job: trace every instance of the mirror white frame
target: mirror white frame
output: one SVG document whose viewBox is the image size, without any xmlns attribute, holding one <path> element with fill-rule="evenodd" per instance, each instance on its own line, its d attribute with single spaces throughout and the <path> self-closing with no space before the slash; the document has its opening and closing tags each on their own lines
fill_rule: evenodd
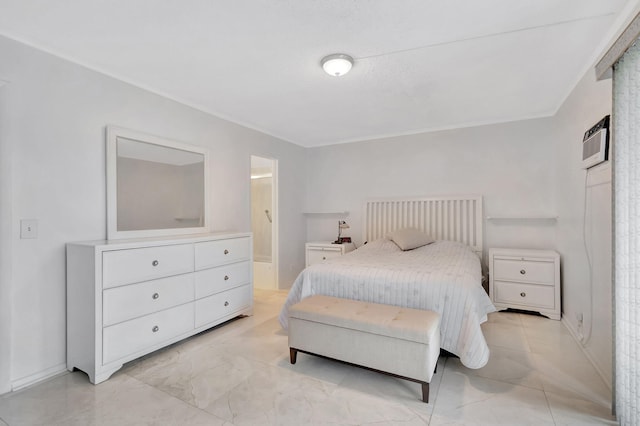
<svg viewBox="0 0 640 426">
<path fill-rule="evenodd" d="M 132 130 L 107 125 L 106 134 L 106 152 L 107 208 L 107 240 L 135 238 L 158 237 L 206 233 L 210 231 L 209 222 L 209 151 L 205 148 L 186 144 Z M 201 226 L 183 227 L 164 227 L 156 229 L 131 229 L 123 230 L 118 225 L 118 142 L 122 139 L 132 143 L 139 142 L 143 148 L 142 144 L 153 145 L 162 148 L 184 151 L 181 155 L 203 156 L 204 165 L 203 181 L 203 203 L 202 210 L 199 220 Z"/>
</svg>

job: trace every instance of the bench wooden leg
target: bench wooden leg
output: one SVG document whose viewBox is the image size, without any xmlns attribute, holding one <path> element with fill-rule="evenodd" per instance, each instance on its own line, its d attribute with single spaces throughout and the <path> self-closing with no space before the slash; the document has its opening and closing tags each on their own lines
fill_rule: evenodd
<svg viewBox="0 0 640 426">
<path fill-rule="evenodd" d="M 429 383 L 425 382 L 422 382 L 422 401 L 426 403 L 428 403 L 429 395 Z"/>
<path fill-rule="evenodd" d="M 290 349 L 290 363 L 292 364 L 296 364 L 297 358 L 297 349 L 291 348 Z"/>
</svg>

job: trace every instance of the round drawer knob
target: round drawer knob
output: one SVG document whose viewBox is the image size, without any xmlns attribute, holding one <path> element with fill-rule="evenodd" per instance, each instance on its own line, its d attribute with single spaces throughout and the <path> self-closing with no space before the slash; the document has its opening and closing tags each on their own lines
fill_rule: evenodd
<svg viewBox="0 0 640 426">
<path fill-rule="evenodd" d="M 159 331 L 159 327 L 157 325 L 152 328 L 152 332 L 154 332 L 154 333 Z"/>
<path fill-rule="evenodd" d="M 525 275 L 526 274 L 526 270 L 522 269 L 521 271 L 520 269 L 520 274 Z"/>
<path fill-rule="evenodd" d="M 521 292 L 520 295 L 522 297 L 526 297 L 526 293 L 525 292 Z"/>
<path fill-rule="evenodd" d="M 227 301 L 225 301 L 224 304 L 224 306 L 229 306 L 229 302 Z"/>
<path fill-rule="evenodd" d="M 224 278 L 225 281 L 229 280 L 229 276 L 227 275 L 225 275 Z"/>
<path fill-rule="evenodd" d="M 325 260 L 326 260 L 326 256 L 325 258 L 324 255 L 322 259 Z"/>
<path fill-rule="evenodd" d="M 158 293 L 154 293 L 152 296 L 152 300 L 153 298 L 154 300 L 159 298 L 159 294 Z"/>
<path fill-rule="evenodd" d="M 224 251 L 225 256 L 226 255 L 230 253 L 229 252 L 226 248 Z"/>
<path fill-rule="evenodd" d="M 152 266 L 158 266 L 159 263 L 158 260 L 154 260 L 153 262 L 152 260 Z"/>
</svg>

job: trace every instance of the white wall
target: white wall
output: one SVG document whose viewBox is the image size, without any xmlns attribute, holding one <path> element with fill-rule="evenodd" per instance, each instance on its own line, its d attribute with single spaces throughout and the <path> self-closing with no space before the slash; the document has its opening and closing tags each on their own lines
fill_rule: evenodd
<svg viewBox="0 0 640 426">
<path fill-rule="evenodd" d="M 538 119 L 510 123 L 391 138 L 374 141 L 309 149 L 307 159 L 309 169 L 308 178 L 307 211 L 350 211 L 347 220 L 351 227 L 343 234 L 352 236 L 358 245 L 362 243 L 361 238 L 362 205 L 365 199 L 374 197 L 461 194 L 480 194 L 484 196 L 485 215 L 508 215 L 519 216 L 556 214 L 555 201 L 555 154 L 550 119 Z M 555 248 L 555 223 L 546 221 L 485 221 L 485 248 L 506 247 Z M 312 240 L 332 240 L 337 236 L 336 218 L 311 217 L 308 221 L 308 237 Z"/>
<path fill-rule="evenodd" d="M 12 309 L 11 278 L 11 203 L 5 201 L 11 200 L 11 147 L 8 141 L 8 106 L 6 100 L 6 89 L 5 82 L 0 81 L 0 394 L 10 391 L 10 377 L 11 371 L 10 367 L 11 355 L 10 345 L 6 343 L 11 341 L 11 313 Z"/>
<path fill-rule="evenodd" d="M 556 115 L 554 119 L 556 155 L 558 159 L 557 180 L 558 189 L 556 201 L 559 213 L 557 249 L 562 255 L 562 286 L 564 320 L 574 333 L 578 335 L 578 315 L 582 314 L 588 327 L 587 320 L 592 318 L 594 333 L 585 349 L 607 381 L 611 384 L 612 325 L 610 295 L 608 301 L 604 295 L 611 293 L 611 281 L 594 279 L 595 307 L 591 316 L 591 291 L 589 283 L 589 270 L 583 237 L 585 182 L 586 172 L 581 166 L 583 133 L 612 111 L 612 83 L 610 79 L 596 82 L 593 70 L 589 70 Z M 593 263 L 611 262 L 610 258 L 600 258 L 606 255 L 597 252 Z M 603 222 L 601 228 L 611 231 L 611 223 Z"/>
<path fill-rule="evenodd" d="M 0 331 L 0 347 L 11 346 L 10 380 L 13 384 L 22 385 L 60 371 L 65 362 L 65 243 L 70 241 L 104 239 L 106 235 L 105 152 L 105 125 L 112 124 L 208 148 L 211 152 L 211 221 L 213 230 L 250 231 L 250 154 L 278 159 L 280 179 L 280 218 L 283 232 L 280 253 L 280 286 L 288 287 L 304 264 L 304 248 L 305 223 L 301 213 L 304 202 L 305 160 L 304 149 L 217 118 L 4 38 L 0 36 L 0 79 L 12 82 L 3 88 L 4 115 L 1 124 L 10 123 L 0 134 L 1 153 L 11 152 L 9 168 L 13 171 L 7 179 L 5 159 L 0 163 L 0 192 L 2 209 L 0 228 L 3 238 L 8 237 L 11 254 L 0 253 L 2 263 L 9 259 L 12 277 L 8 281 L 3 269 L 0 284 L 0 307 L 7 307 L 4 298 L 8 289 L 11 297 L 10 342 L 3 327 Z M 19 220 L 25 218 L 39 220 L 38 239 L 19 239 Z M 0 317 L 5 325 L 6 313 L 3 309 Z M 0 350 L 0 360 L 5 367 L 4 355 Z M 6 383 L 0 383 L 0 391 L 6 390 Z"/>
</svg>

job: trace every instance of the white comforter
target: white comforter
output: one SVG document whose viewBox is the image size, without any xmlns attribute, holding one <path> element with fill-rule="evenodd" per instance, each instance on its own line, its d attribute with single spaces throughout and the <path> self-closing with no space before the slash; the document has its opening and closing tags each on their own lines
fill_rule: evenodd
<svg viewBox="0 0 640 426">
<path fill-rule="evenodd" d="M 458 356 L 463 364 L 470 368 L 482 368 L 489 360 L 489 350 L 480 326 L 495 309 L 481 285 L 481 269 L 478 257 L 468 246 L 456 242 L 441 241 L 416 249 L 403 252 L 390 240 L 380 239 L 338 258 L 334 258 L 324 264 L 313 265 L 302 271 L 292 286 L 279 318 L 282 327 L 287 328 L 289 307 L 306 297 L 317 294 L 434 311 L 441 314 L 441 347 Z"/>
</svg>

